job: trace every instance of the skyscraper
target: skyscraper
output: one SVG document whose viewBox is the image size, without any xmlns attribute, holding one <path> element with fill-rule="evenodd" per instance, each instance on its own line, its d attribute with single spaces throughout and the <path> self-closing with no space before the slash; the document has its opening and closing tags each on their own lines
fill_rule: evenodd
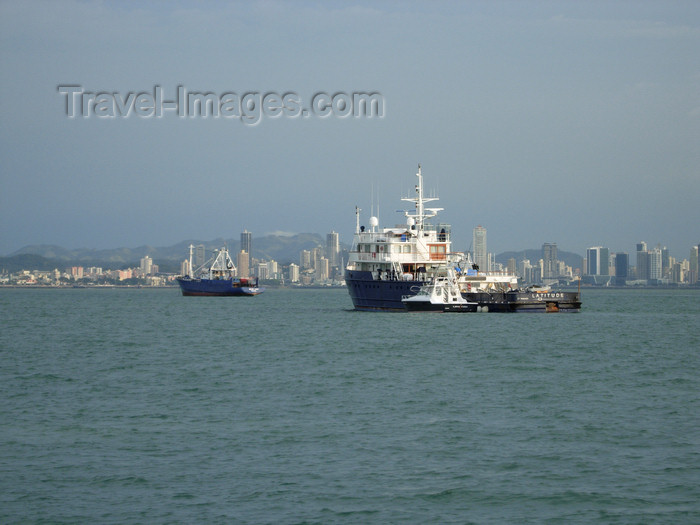
<svg viewBox="0 0 700 525">
<path fill-rule="evenodd" d="M 237 260 L 237 276 L 242 277 L 246 277 L 250 276 L 250 257 L 248 252 L 242 250 L 238 253 Z"/>
<path fill-rule="evenodd" d="M 333 231 L 327 234 L 326 243 L 326 257 L 328 258 L 330 267 L 335 267 L 339 266 L 339 234 Z"/>
<path fill-rule="evenodd" d="M 145 257 L 141 258 L 140 263 L 140 269 L 142 274 L 145 275 L 150 275 L 152 271 L 152 267 L 153 263 L 152 259 L 147 255 Z"/>
<path fill-rule="evenodd" d="M 487 244 L 487 232 L 485 228 L 480 225 L 473 229 L 473 245 L 474 261 L 482 271 L 489 271 L 488 265 Z"/>
<path fill-rule="evenodd" d="M 642 280 L 649 279 L 649 254 L 647 250 L 647 243 L 643 241 L 636 244 L 636 278 Z"/>
<path fill-rule="evenodd" d="M 558 252 L 556 243 L 544 243 L 542 246 L 543 272 L 543 278 L 546 279 L 558 278 Z"/>
<path fill-rule="evenodd" d="M 617 253 L 615 257 L 615 281 L 616 285 L 621 286 L 626 285 L 626 281 L 628 277 L 629 265 L 629 255 L 626 253 Z"/>
<path fill-rule="evenodd" d="M 196 246 L 195 255 L 194 268 L 190 270 L 196 270 L 205 263 L 206 259 L 206 251 L 204 245 L 201 244 Z"/>
<path fill-rule="evenodd" d="M 608 248 L 602 247 L 592 247 L 587 250 L 588 272 L 589 275 L 609 275 L 609 252 Z"/>
<path fill-rule="evenodd" d="M 660 280 L 663 275 L 663 267 L 662 250 L 659 248 L 655 248 L 649 252 L 649 280 Z"/>
<path fill-rule="evenodd" d="M 247 252 L 250 256 L 252 253 L 252 233 L 245 230 L 241 234 L 241 245 L 240 249 Z"/>
<path fill-rule="evenodd" d="M 698 245 L 691 247 L 689 258 L 689 262 L 688 281 L 691 284 L 695 284 L 699 279 L 699 275 L 700 265 L 699 261 L 700 249 L 700 243 Z"/>
</svg>

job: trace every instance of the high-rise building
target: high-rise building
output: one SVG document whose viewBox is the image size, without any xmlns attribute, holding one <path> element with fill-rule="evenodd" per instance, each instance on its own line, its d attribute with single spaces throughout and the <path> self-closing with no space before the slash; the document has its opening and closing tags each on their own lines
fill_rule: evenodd
<svg viewBox="0 0 700 525">
<path fill-rule="evenodd" d="M 647 243 L 643 241 L 636 244 L 636 278 L 640 280 L 645 280 L 649 279 L 649 260 L 647 248 Z"/>
<path fill-rule="evenodd" d="M 320 257 L 316 263 L 315 268 L 315 279 L 318 281 L 326 281 L 329 277 L 329 260 L 324 257 Z"/>
<path fill-rule="evenodd" d="M 195 254 L 194 269 L 201 267 L 206 261 L 206 251 L 204 245 L 201 244 L 195 247 Z"/>
<path fill-rule="evenodd" d="M 315 270 L 318 268 L 319 262 L 321 258 L 323 258 L 323 246 L 317 246 L 311 250 L 311 267 Z"/>
<path fill-rule="evenodd" d="M 662 250 L 659 248 L 655 248 L 649 252 L 649 280 L 658 280 L 662 279 L 663 275 L 663 263 Z"/>
<path fill-rule="evenodd" d="M 333 231 L 327 234 L 326 241 L 326 256 L 328 259 L 331 267 L 335 267 L 339 266 L 339 256 L 340 252 L 339 247 L 339 234 Z"/>
<path fill-rule="evenodd" d="M 181 263 L 180 268 L 180 275 L 185 276 L 190 276 L 191 274 L 191 270 L 189 266 L 189 261 L 190 260 L 186 259 Z"/>
<path fill-rule="evenodd" d="M 666 247 L 661 248 L 662 256 L 662 276 L 665 277 L 670 273 L 670 269 L 672 264 L 672 258 L 670 255 L 669 249 Z"/>
<path fill-rule="evenodd" d="M 300 276 L 300 270 L 299 266 L 293 263 L 292 262 L 289 266 L 289 280 L 292 282 L 299 282 Z"/>
<path fill-rule="evenodd" d="M 543 272 L 543 279 L 554 279 L 558 277 L 558 251 L 556 243 L 544 243 L 542 246 Z"/>
<path fill-rule="evenodd" d="M 628 278 L 629 268 L 629 255 L 626 253 L 617 253 L 615 256 L 615 281 L 616 285 L 621 286 L 625 285 Z"/>
<path fill-rule="evenodd" d="M 700 243 L 698 245 L 691 247 L 689 259 L 688 278 L 688 282 L 691 284 L 695 284 L 699 279 L 699 275 L 700 265 L 699 261 L 700 249 Z"/>
<path fill-rule="evenodd" d="M 142 275 L 150 275 L 152 271 L 152 267 L 153 263 L 152 259 L 147 255 L 145 257 L 141 258 L 140 263 L 140 268 Z"/>
<path fill-rule="evenodd" d="M 311 262 L 311 252 L 308 250 L 302 250 L 300 253 L 300 266 L 302 270 L 308 269 L 312 267 Z"/>
<path fill-rule="evenodd" d="M 588 265 L 587 270 L 587 275 L 609 275 L 609 252 L 608 248 L 602 247 L 592 247 L 587 250 L 587 261 Z"/>
<path fill-rule="evenodd" d="M 240 239 L 241 239 L 240 243 L 241 245 L 240 249 L 247 252 L 248 254 L 252 256 L 252 233 L 245 230 L 241 234 Z"/>
<path fill-rule="evenodd" d="M 250 277 L 250 256 L 248 252 L 242 250 L 238 253 L 237 260 L 237 264 L 238 276 L 243 277 Z"/>
<path fill-rule="evenodd" d="M 487 240 L 487 230 L 480 225 L 473 229 L 473 245 L 474 261 L 482 271 L 489 271 L 488 263 Z"/>
</svg>

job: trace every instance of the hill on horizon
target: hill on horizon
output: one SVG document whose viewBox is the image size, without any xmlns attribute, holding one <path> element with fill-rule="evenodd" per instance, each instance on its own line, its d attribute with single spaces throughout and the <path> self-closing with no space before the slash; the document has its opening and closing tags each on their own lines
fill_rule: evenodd
<svg viewBox="0 0 700 525">
<path fill-rule="evenodd" d="M 170 246 L 160 247 L 145 245 L 133 248 L 95 249 L 84 248 L 76 249 L 68 249 L 55 245 L 28 245 L 4 257 L 0 257 L 0 268 L 12 272 L 25 269 L 47 270 L 68 265 L 103 266 L 115 269 L 138 265 L 142 257 L 150 256 L 155 263 L 167 268 L 173 268 L 188 257 L 190 244 L 196 245 L 204 245 L 207 253 L 226 245 L 233 255 L 240 250 L 240 239 L 230 239 L 218 238 L 207 241 L 188 239 Z M 278 235 L 274 234 L 253 238 L 252 256 L 259 259 L 273 259 L 284 265 L 298 261 L 301 250 L 311 250 L 319 246 L 325 247 L 325 236 L 308 232 L 291 235 Z M 528 258 L 534 265 L 542 256 L 541 249 L 528 249 L 517 251 L 507 251 L 496 255 L 496 262 L 507 265 L 509 258 L 515 258 L 517 262 Z M 560 250 L 557 258 L 573 268 L 582 268 L 584 258 L 577 254 Z M 341 243 L 341 251 L 350 249 L 347 245 Z"/>
<path fill-rule="evenodd" d="M 188 239 L 170 246 L 160 247 L 145 245 L 133 248 L 95 249 L 86 248 L 68 249 L 55 245 L 27 245 L 5 257 L 0 257 L 0 268 L 6 267 L 9 260 L 28 257 L 33 256 L 63 264 L 71 263 L 89 265 L 137 265 L 143 257 L 150 256 L 156 264 L 165 262 L 178 263 L 189 257 L 189 245 L 203 245 L 208 253 L 223 246 L 227 246 L 232 255 L 240 251 L 240 239 L 230 239 L 218 238 L 207 241 Z M 319 234 L 305 233 L 292 235 L 270 235 L 254 238 L 252 245 L 252 256 L 259 259 L 273 259 L 285 264 L 298 260 L 301 250 L 310 250 L 318 246 L 325 246 L 325 238 Z M 341 242 L 341 250 L 346 248 Z"/>
<path fill-rule="evenodd" d="M 496 256 L 496 262 L 507 266 L 508 260 L 512 258 L 519 262 L 527 258 L 534 266 L 542 257 L 542 249 L 526 249 L 526 250 L 502 252 Z M 583 269 L 583 257 L 575 253 L 566 251 L 558 250 L 557 256 L 559 261 L 563 261 L 567 265 L 575 269 L 578 268 Z"/>
</svg>

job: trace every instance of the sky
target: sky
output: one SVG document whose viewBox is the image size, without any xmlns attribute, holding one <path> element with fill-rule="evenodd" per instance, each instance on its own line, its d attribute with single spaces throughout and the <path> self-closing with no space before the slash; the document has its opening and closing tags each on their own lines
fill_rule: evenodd
<svg viewBox="0 0 700 525">
<path fill-rule="evenodd" d="M 256 236 L 277 232 L 339 233 L 341 242 L 351 244 L 357 205 L 364 225 L 374 213 L 384 227 L 404 222 L 401 197 L 412 195 L 417 167 L 421 163 L 426 194 L 439 196 L 440 221 L 451 224 L 455 249 L 468 250 L 475 225 L 486 227 L 489 252 L 539 248 L 546 241 L 582 255 L 589 246 L 606 246 L 613 252 L 633 253 L 637 242 L 666 246 L 675 258 L 687 258 L 692 245 L 700 243 L 700 1 L 687 1 L 259 2 L 173 2 L 1 1 L 0 10 L 0 256 L 31 244 L 54 244 L 68 249 L 166 246 L 190 239 L 237 238 L 245 228 Z M 220 114 L 205 116 L 175 103 L 178 93 L 211 93 Z M 347 112 L 354 93 L 373 93 L 377 101 L 374 114 Z"/>
</svg>

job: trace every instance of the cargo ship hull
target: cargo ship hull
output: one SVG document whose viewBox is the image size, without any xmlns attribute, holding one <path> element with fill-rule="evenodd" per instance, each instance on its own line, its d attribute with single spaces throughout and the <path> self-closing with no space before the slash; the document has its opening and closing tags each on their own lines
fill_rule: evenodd
<svg viewBox="0 0 700 525">
<path fill-rule="evenodd" d="M 256 286 L 250 286 L 247 280 L 235 279 L 201 279 L 177 278 L 178 282 L 180 286 L 183 296 L 252 296 L 257 295 L 264 290 Z"/>
</svg>

